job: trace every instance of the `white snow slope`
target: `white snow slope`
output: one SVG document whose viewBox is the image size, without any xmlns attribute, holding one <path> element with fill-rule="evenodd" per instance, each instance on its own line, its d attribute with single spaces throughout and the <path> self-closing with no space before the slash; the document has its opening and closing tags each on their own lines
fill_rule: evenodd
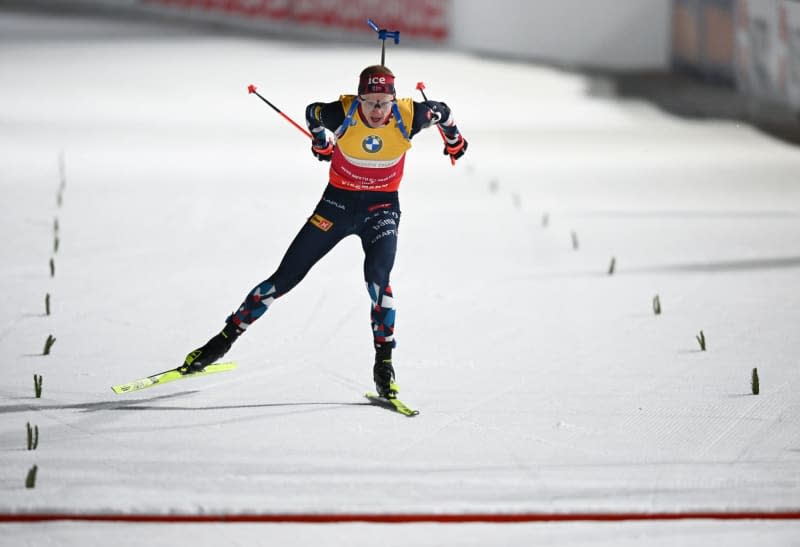
<svg viewBox="0 0 800 547">
<path fill-rule="evenodd" d="M 365 404 L 361 394 L 371 387 L 371 336 L 359 241 L 347 238 L 245 334 L 228 355 L 239 363 L 237 371 L 116 396 L 109 386 L 175 366 L 219 329 L 252 286 L 269 276 L 326 185 L 327 166 L 311 157 L 308 140 L 245 89 L 250 83 L 298 122 L 306 104 L 353 91 L 360 68 L 378 61 L 379 47 L 337 47 L 204 35 L 157 26 L 0 12 L 0 321 L 0 513 L 251 514 L 799 511 L 800 501 L 800 150 L 734 123 L 675 119 L 644 103 L 592 96 L 587 78 L 534 66 L 388 45 L 387 62 L 397 74 L 400 96 L 417 96 L 415 82 L 424 80 L 429 97 L 449 102 L 470 145 L 455 169 L 443 158 L 439 133 L 432 129 L 414 138 L 401 191 L 401 241 L 392 281 L 398 304 L 396 367 L 403 398 L 422 412 L 412 420 Z M 690 521 L 481 524 L 138 524 L 61 522 L 0 524 L 1 545 L 159 545 L 516 545 L 800 545 L 799 521 Z M 26 422 L 39 427 L 39 448 L 26 450 Z M 751 370 L 758 367 L 761 394 L 751 395 Z M 43 396 L 34 399 L 33 374 L 43 375 Z M 31 466 L 39 466 L 35 489 L 24 488 Z M 40 355 L 48 334 L 57 338 L 49 356 Z M 655 316 L 651 301 L 658 294 L 664 312 Z M 44 316 L 46 293 L 51 295 L 52 315 Z M 707 352 L 695 339 L 703 330 Z"/>
</svg>

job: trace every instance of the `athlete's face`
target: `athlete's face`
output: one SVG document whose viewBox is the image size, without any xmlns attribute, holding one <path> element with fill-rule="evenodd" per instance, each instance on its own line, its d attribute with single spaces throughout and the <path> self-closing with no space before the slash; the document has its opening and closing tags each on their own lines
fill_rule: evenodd
<svg viewBox="0 0 800 547">
<path fill-rule="evenodd" d="M 390 113 L 394 98 L 392 94 L 378 93 L 370 93 L 360 96 L 362 110 L 366 119 L 367 124 L 371 127 L 378 127 L 384 125 Z"/>
</svg>

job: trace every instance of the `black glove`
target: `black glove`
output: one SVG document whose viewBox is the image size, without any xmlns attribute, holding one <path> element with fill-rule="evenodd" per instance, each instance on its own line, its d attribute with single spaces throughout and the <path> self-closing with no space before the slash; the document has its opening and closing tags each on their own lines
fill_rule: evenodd
<svg viewBox="0 0 800 547">
<path fill-rule="evenodd" d="M 446 137 L 446 141 L 443 153 L 445 155 L 449 155 L 454 161 L 462 157 L 467 149 L 468 143 L 460 133 L 453 139 Z"/>
<path fill-rule="evenodd" d="M 333 153 L 334 147 L 332 143 L 326 139 L 324 141 L 315 139 L 314 138 L 311 149 L 314 156 L 320 161 L 331 161 Z"/>
</svg>

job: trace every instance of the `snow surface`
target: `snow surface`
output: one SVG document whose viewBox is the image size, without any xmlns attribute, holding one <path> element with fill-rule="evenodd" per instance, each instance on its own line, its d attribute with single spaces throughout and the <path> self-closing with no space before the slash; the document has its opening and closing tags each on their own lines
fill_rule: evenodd
<svg viewBox="0 0 800 547">
<path fill-rule="evenodd" d="M 108 386 L 178 365 L 185 354 L 215 333 L 251 287 L 271 273 L 324 189 L 327 165 L 314 161 L 305 138 L 245 89 L 251 82 L 296 121 L 310 100 L 330 100 L 353 88 L 358 70 L 376 60 L 378 49 L 242 39 L 150 25 L 0 12 L 0 351 L 4 379 L 0 388 L 0 512 L 229 513 L 453 513 L 796 510 L 800 507 L 800 276 L 800 151 L 737 123 L 675 119 L 642 102 L 596 96 L 587 77 L 535 66 L 391 45 L 386 59 L 398 76 L 400 95 L 416 96 L 415 82 L 425 80 L 429 97 L 450 103 L 471 148 L 455 169 L 442 157 L 440 136 L 431 130 L 415 138 L 401 191 L 402 235 L 392 284 L 398 300 L 396 368 L 404 399 L 422 412 L 412 420 L 364 404 L 361 394 L 372 386 L 369 301 L 361 276 L 359 240 L 347 238 L 243 337 L 228 355 L 239 363 L 237 371 L 116 397 Z M 798 521 L 703 521 L 670 522 L 435 525 L 95 524 L 69 522 L 0 525 L 1 545 L 153 545 L 535 545 L 800 545 Z M 25 450 L 26 422 L 39 426 L 39 449 Z M 761 395 L 749 393 L 752 368 L 759 367 Z M 38 464 L 36 489 L 23 488 L 27 470 Z M 43 374 L 43 396 L 33 398 L 32 374 Z M 51 356 L 40 356 L 47 334 L 57 337 Z M 709 349 L 703 353 L 694 338 L 703 330 Z M 652 313 L 653 296 L 660 295 L 663 314 Z M 52 315 L 44 316 L 45 293 L 52 295 Z M 56 218 L 60 248 L 53 251 Z"/>
</svg>

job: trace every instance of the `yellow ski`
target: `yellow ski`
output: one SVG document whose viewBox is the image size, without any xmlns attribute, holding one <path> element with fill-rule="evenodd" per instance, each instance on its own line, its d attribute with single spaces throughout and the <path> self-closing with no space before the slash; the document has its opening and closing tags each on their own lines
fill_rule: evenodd
<svg viewBox="0 0 800 547">
<path fill-rule="evenodd" d="M 420 411 L 413 409 L 411 409 L 400 400 L 396 398 L 388 399 L 380 396 L 376 393 L 372 392 L 365 393 L 365 397 L 374 405 L 380 406 L 404 415 L 408 417 L 412 417 L 418 415 Z"/>
<path fill-rule="evenodd" d="M 236 368 L 236 362 L 234 362 L 208 364 L 203 371 L 183 375 L 177 369 L 173 369 L 133 381 L 128 383 L 112 386 L 112 390 L 118 394 L 131 392 L 178 380 L 193 378 L 226 371 L 232 370 Z"/>
</svg>

